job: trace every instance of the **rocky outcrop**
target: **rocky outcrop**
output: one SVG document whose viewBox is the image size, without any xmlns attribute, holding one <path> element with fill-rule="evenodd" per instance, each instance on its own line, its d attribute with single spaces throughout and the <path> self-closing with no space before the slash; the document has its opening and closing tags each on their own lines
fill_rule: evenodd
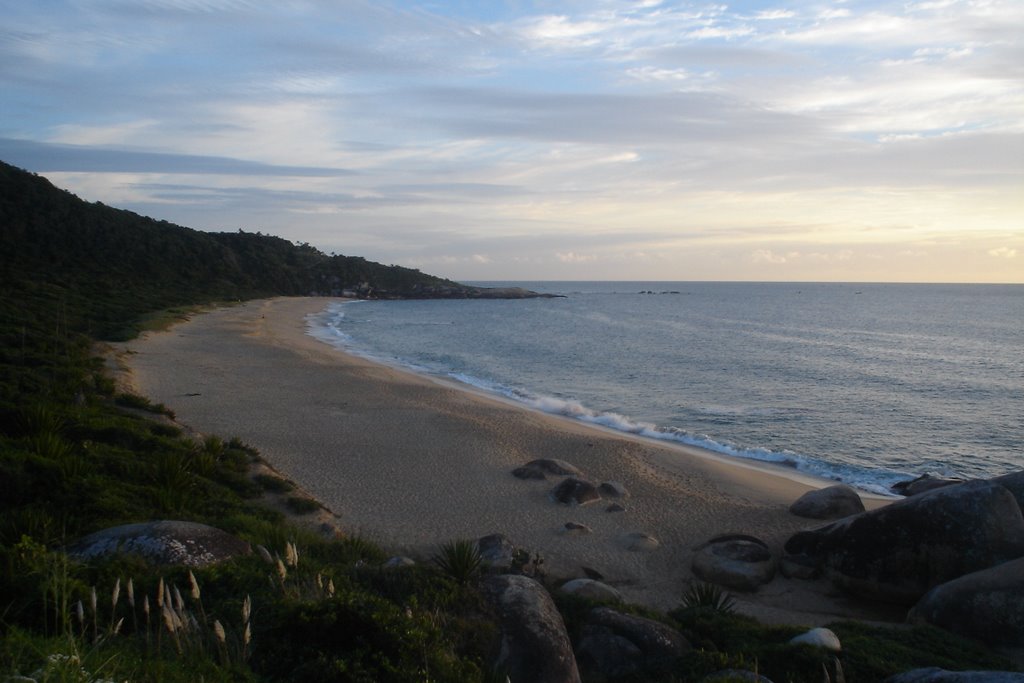
<svg viewBox="0 0 1024 683">
<path fill-rule="evenodd" d="M 538 683 L 579 683 L 580 679 L 572 647 L 561 616 L 548 593 L 541 584 L 525 576 L 504 575 L 487 578 L 482 584 L 483 594 L 497 615 L 501 631 L 501 645 L 495 668 L 506 672 L 511 681 L 530 681 Z"/>
<path fill-rule="evenodd" d="M 591 482 L 575 477 L 568 477 L 551 490 L 549 495 L 554 502 L 567 505 L 584 505 L 601 499 L 596 486 Z"/>
<path fill-rule="evenodd" d="M 903 500 L 882 508 L 843 519 L 820 529 L 796 534 L 785 544 L 786 553 L 813 559 L 836 585 L 857 595 L 911 606 L 929 589 L 963 575 L 984 569 L 1024 555 L 1024 517 L 1012 494 L 1002 486 L 983 480 L 941 488 Z"/>
<path fill-rule="evenodd" d="M 893 492 L 908 497 L 922 494 L 938 488 L 963 483 L 963 480 L 949 479 L 935 476 L 928 474 L 924 474 L 914 479 L 905 481 L 898 482 L 890 487 Z"/>
<path fill-rule="evenodd" d="M 151 563 L 162 566 L 169 565 L 178 565 L 190 567 L 202 567 L 252 552 L 250 545 L 234 536 L 214 527 L 199 523 L 169 520 L 124 525 L 110 528 L 88 535 L 68 547 L 68 554 L 85 559 L 122 553 L 138 556 Z"/>
<path fill-rule="evenodd" d="M 1024 683 L 1024 673 L 1020 673 L 993 671 L 949 671 L 933 667 L 914 670 L 895 675 L 885 680 L 885 683 Z"/>
<path fill-rule="evenodd" d="M 735 534 L 716 537 L 697 547 L 692 564 L 693 573 L 703 580 L 737 590 L 752 591 L 773 579 L 776 567 L 775 558 L 764 542 L 752 536 Z"/>
<path fill-rule="evenodd" d="M 593 609 L 587 616 L 581 634 L 577 654 L 582 670 L 599 678 L 619 677 L 654 671 L 668 666 L 692 648 L 688 641 L 675 629 L 656 621 L 633 615 L 627 615 L 606 607 Z"/>
<path fill-rule="evenodd" d="M 793 514 L 802 517 L 813 519 L 837 519 L 864 512 L 865 508 L 860 497 L 852 487 L 844 484 L 839 484 L 821 489 L 809 491 L 793 503 L 788 510 Z"/>
<path fill-rule="evenodd" d="M 971 573 L 935 587 L 925 595 L 909 613 L 908 620 L 914 623 L 929 623 L 952 632 L 996 646 L 1024 648 L 1024 558 L 1019 558 L 979 572 Z"/>
</svg>

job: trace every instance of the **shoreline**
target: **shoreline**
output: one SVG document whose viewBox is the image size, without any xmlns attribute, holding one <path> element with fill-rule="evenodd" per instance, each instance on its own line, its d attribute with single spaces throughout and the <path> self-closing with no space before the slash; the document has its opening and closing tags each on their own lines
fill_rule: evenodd
<svg viewBox="0 0 1024 683">
<path fill-rule="evenodd" d="M 395 552 L 426 559 L 442 542 L 503 532 L 516 546 L 543 555 L 550 577 L 578 578 L 582 565 L 598 569 L 626 600 L 665 611 L 677 606 L 689 580 L 693 546 L 721 533 L 747 533 L 762 538 L 776 553 L 793 532 L 826 524 L 789 515 L 788 506 L 806 491 L 832 483 L 764 463 L 733 462 L 725 456 L 691 446 L 660 441 L 540 411 L 452 380 L 416 374 L 353 355 L 307 334 L 307 317 L 340 300 L 327 298 L 277 298 L 202 313 L 164 332 L 150 333 L 123 346 L 134 390 L 175 410 L 180 421 L 201 432 L 237 437 L 257 448 L 265 460 L 336 513 L 346 534 L 366 536 Z M 840 618 L 887 620 L 903 618 L 881 606 L 853 604 L 823 581 L 799 581 L 778 577 L 756 593 L 735 595 L 741 611 L 765 621 L 818 625 Z M 623 512 L 606 512 L 608 500 L 571 508 L 551 502 L 546 494 L 558 481 L 521 481 L 510 470 L 536 458 L 559 458 L 578 466 L 593 482 L 620 481 L 630 493 Z M 628 550 L 630 533 L 648 534 L 660 542 L 654 551 Z M 591 533 L 571 534 L 563 526 L 571 520 L 588 526 Z M 869 509 L 892 499 L 862 494 Z"/>
</svg>

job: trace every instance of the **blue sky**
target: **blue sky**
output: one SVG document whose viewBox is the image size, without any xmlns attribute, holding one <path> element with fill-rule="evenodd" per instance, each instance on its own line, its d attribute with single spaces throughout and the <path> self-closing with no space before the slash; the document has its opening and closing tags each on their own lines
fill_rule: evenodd
<svg viewBox="0 0 1024 683">
<path fill-rule="evenodd" d="M 1024 282 L 1024 3 L 1017 0 L 928 0 L 897 2 L 669 2 L 649 1 L 361 2 L 345 0 L 0 0 L 0 159 L 46 176 L 79 196 L 206 230 L 259 230 L 333 251 L 414 267 L 458 279 L 840 280 Z"/>
</svg>

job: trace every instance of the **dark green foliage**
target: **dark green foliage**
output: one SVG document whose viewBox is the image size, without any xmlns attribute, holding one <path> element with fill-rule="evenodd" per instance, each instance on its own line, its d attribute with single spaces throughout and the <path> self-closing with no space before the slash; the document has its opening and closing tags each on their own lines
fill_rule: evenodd
<svg viewBox="0 0 1024 683">
<path fill-rule="evenodd" d="M 291 496 L 286 499 L 286 505 L 288 509 L 297 514 L 303 515 L 318 511 L 322 508 L 317 501 L 301 496 Z"/>
<path fill-rule="evenodd" d="M 260 474 L 253 477 L 253 480 L 264 490 L 271 493 L 281 494 L 289 492 L 294 489 L 294 484 L 287 480 L 276 476 L 265 474 Z"/>
<path fill-rule="evenodd" d="M 682 600 L 682 608 L 688 610 L 708 610 L 725 614 L 732 614 L 735 610 L 735 603 L 731 595 L 715 584 L 703 582 L 698 582 L 690 585 Z"/>
<path fill-rule="evenodd" d="M 443 572 L 460 584 L 466 584 L 476 579 L 483 572 L 484 564 L 476 543 L 470 540 L 454 540 L 441 546 L 438 553 L 433 559 Z"/>
</svg>

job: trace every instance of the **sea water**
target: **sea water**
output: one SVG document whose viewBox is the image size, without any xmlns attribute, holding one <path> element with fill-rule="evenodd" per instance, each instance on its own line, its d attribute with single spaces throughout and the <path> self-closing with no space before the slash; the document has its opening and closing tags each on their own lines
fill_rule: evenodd
<svg viewBox="0 0 1024 683">
<path fill-rule="evenodd" d="M 509 300 L 364 301 L 331 305 L 309 320 L 309 334 L 348 351 L 423 373 L 445 377 L 519 401 L 526 406 L 650 438 L 695 445 L 732 457 L 768 461 L 874 492 L 887 492 L 892 483 L 925 473 L 956 477 L 988 477 L 1024 468 L 1024 285 L 990 285 L 624 282 L 474 283 L 519 286 L 565 298 Z"/>
</svg>

